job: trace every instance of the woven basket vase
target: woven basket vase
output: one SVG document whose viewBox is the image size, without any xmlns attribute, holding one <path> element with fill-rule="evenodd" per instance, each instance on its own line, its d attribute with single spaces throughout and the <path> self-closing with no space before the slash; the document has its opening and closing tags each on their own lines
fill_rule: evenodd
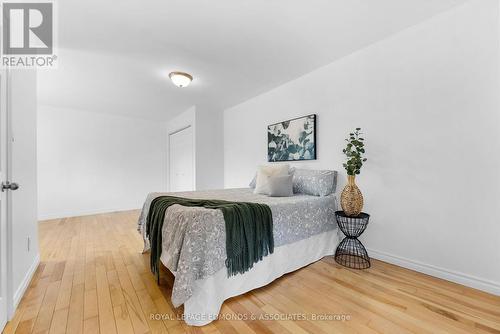
<svg viewBox="0 0 500 334">
<path fill-rule="evenodd" d="M 355 175 L 348 175 L 348 183 L 344 188 L 341 194 L 341 206 L 344 212 L 349 216 L 356 216 L 360 214 L 363 208 L 363 197 L 360 189 L 356 186 L 355 181 Z"/>
</svg>

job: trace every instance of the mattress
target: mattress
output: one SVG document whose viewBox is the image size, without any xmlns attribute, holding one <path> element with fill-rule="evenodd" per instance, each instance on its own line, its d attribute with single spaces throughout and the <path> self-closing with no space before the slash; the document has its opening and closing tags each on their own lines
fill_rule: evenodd
<svg viewBox="0 0 500 334">
<path fill-rule="evenodd" d="M 194 295 L 199 294 L 200 285 L 199 281 L 224 272 L 226 255 L 225 246 L 225 225 L 223 216 L 221 211 L 196 207 L 185 207 L 178 205 L 173 205 L 166 211 L 162 234 L 162 252 L 160 260 L 175 276 L 174 284 L 172 292 L 172 304 L 177 307 L 185 303 Z M 165 195 L 202 199 L 215 199 L 261 203 L 266 204 L 270 207 L 273 217 L 273 232 L 275 249 L 285 245 L 290 245 L 309 238 L 335 230 L 336 226 L 334 214 L 337 207 L 337 201 L 335 195 L 321 197 L 299 194 L 289 197 L 271 197 L 253 193 L 252 189 L 247 188 L 169 193 L 153 193 L 149 194 L 143 207 L 139 220 L 139 230 L 144 234 L 145 221 L 151 201 L 158 196 Z M 146 251 L 148 248 L 148 240 L 144 238 Z M 309 263 L 298 261 L 304 265 Z"/>
</svg>

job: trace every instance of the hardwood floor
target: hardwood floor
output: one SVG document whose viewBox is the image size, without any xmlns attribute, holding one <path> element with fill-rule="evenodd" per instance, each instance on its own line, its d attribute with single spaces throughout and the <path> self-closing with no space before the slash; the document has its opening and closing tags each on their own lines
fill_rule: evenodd
<svg viewBox="0 0 500 334">
<path fill-rule="evenodd" d="M 373 261 L 372 268 L 363 271 L 349 270 L 334 263 L 330 257 L 289 274 L 267 286 L 230 300 L 223 305 L 222 313 L 227 320 L 219 320 L 200 328 L 187 326 L 175 316 L 182 316 L 182 309 L 174 309 L 170 303 L 172 276 L 163 271 L 161 286 L 157 285 L 149 269 L 149 256 L 141 254 L 142 242 L 135 225 L 138 212 L 133 211 L 47 221 L 39 223 L 41 263 L 14 317 L 5 329 L 4 333 L 168 333 L 395 333 L 500 333 L 500 297 L 495 296 L 378 261 Z M 313 320 L 314 315 L 346 317 L 343 321 L 333 319 Z M 249 318 L 241 322 L 238 318 Z M 161 319 L 161 314 L 168 316 Z"/>
</svg>

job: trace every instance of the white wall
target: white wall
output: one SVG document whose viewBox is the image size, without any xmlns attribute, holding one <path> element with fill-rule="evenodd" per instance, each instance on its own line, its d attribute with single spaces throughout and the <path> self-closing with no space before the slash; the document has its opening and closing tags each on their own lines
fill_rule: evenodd
<svg viewBox="0 0 500 334">
<path fill-rule="evenodd" d="M 37 116 L 36 72 L 31 70 L 13 70 L 10 76 L 10 101 L 11 133 L 12 137 L 10 159 L 9 180 L 19 184 L 19 190 L 8 192 L 10 209 L 9 214 L 11 221 L 11 236 L 10 240 L 12 252 L 12 282 L 9 293 L 12 298 L 13 309 L 17 306 L 39 262 L 37 208 L 37 193 L 36 152 L 37 130 L 36 126 Z M 28 237 L 31 243 L 28 249 Z"/>
<path fill-rule="evenodd" d="M 500 294 L 500 225 L 498 221 L 500 193 L 500 171 L 499 55 L 498 2 L 494 0 L 474 0 L 399 33 L 307 75 L 225 111 L 224 117 L 225 149 L 225 187 L 247 186 L 258 164 L 266 163 L 266 129 L 268 124 L 312 113 L 318 114 L 317 161 L 295 164 L 299 166 L 334 169 L 341 171 L 339 192 L 345 184 L 342 150 L 346 134 L 358 126 L 364 129 L 367 146 L 368 161 L 357 181 L 365 197 L 365 210 L 373 216 L 363 239 L 372 256 L 482 289 Z"/>
<path fill-rule="evenodd" d="M 140 208 L 149 192 L 166 190 L 166 156 L 165 123 L 92 112 L 41 106 L 38 113 L 38 167 L 39 189 L 39 219 L 46 219 Z"/>
<path fill-rule="evenodd" d="M 196 182 L 197 190 L 218 189 L 222 189 L 224 185 L 224 153 L 223 149 L 224 143 L 223 112 L 212 109 L 208 107 L 197 106 L 196 110 L 197 130 L 196 140 L 197 150 L 196 168 L 197 172 L 197 177 Z"/>
<path fill-rule="evenodd" d="M 167 135 L 189 126 L 193 127 L 194 146 L 194 157 L 195 165 L 194 169 L 195 189 L 200 190 L 223 188 L 224 179 L 223 146 L 224 142 L 223 115 L 223 111 L 217 111 L 207 107 L 201 106 L 192 106 L 187 110 L 168 122 L 167 125 Z"/>
</svg>

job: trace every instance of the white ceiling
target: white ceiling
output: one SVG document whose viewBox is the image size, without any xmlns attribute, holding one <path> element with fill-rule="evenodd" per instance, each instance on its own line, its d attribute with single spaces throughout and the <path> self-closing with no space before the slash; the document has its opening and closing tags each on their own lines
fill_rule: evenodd
<svg viewBox="0 0 500 334">
<path fill-rule="evenodd" d="M 245 1 L 231 0 L 66 0 L 57 2 L 58 10 L 59 67 L 55 70 L 43 70 L 39 72 L 39 104 L 113 113 L 160 120 L 167 120 L 193 105 L 203 105 L 219 109 L 225 109 L 311 71 L 459 4 L 465 0 L 249 0 Z M 167 74 L 174 70 L 187 71 L 195 77 L 192 85 L 181 90 L 170 83 Z"/>
</svg>

